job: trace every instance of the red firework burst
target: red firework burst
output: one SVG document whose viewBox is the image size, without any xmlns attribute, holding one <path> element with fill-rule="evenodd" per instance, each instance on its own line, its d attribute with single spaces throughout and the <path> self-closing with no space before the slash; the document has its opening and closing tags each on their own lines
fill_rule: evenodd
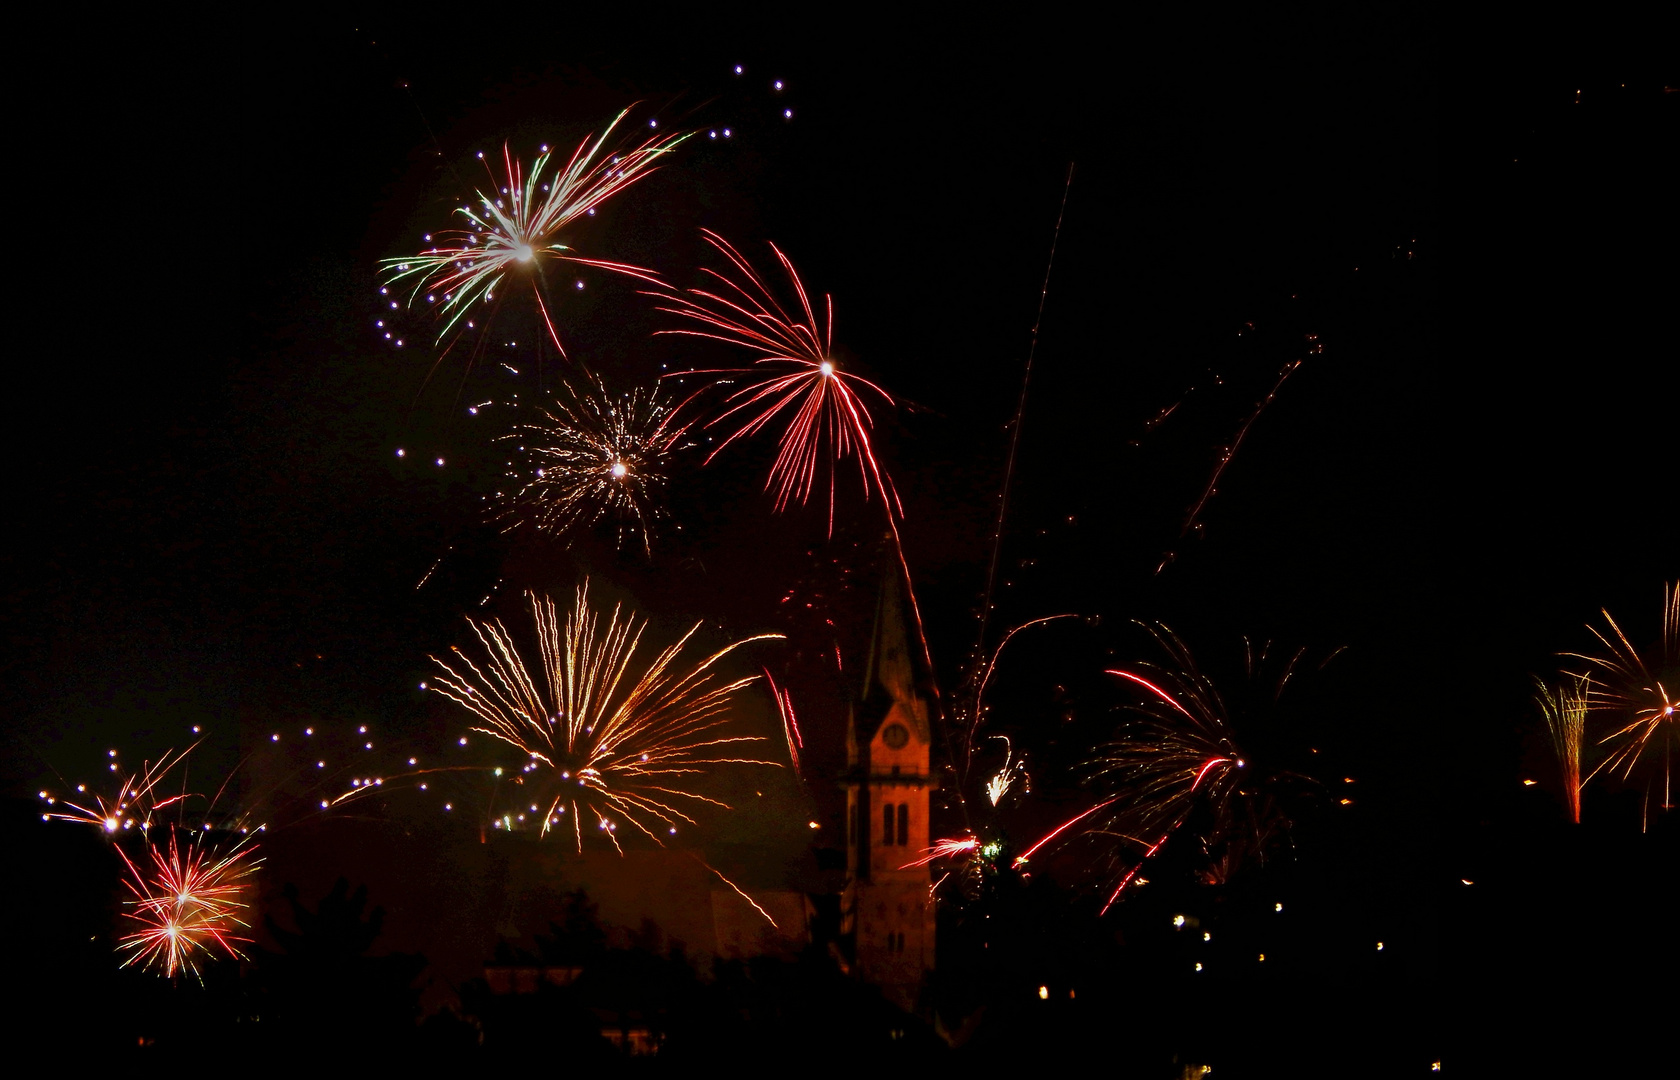
<svg viewBox="0 0 1680 1080">
<path fill-rule="evenodd" d="M 825 295 L 825 318 L 820 324 L 808 294 L 793 265 L 778 247 L 770 245 L 798 297 L 797 315 L 790 315 L 766 282 L 741 253 L 717 234 L 703 229 L 706 240 L 732 264 L 734 275 L 705 268 L 718 290 L 692 289 L 682 293 L 650 293 L 665 303 L 659 309 L 699 324 L 699 328 L 658 331 L 722 341 L 758 354 L 750 368 L 697 370 L 686 374 L 747 375 L 746 384 L 728 394 L 725 411 L 707 425 L 733 427 L 707 461 L 735 441 L 783 421 L 779 451 L 766 482 L 766 491 L 774 489 L 778 513 L 792 501 L 807 502 L 825 462 L 829 473 L 829 527 L 832 532 L 835 488 L 839 463 L 854 456 L 866 499 L 877 490 L 890 507 L 902 511 L 890 481 L 874 455 L 871 439 L 873 419 L 860 391 L 871 391 L 890 407 L 894 399 L 875 383 L 843 370 L 832 354 L 833 298 Z"/>
</svg>

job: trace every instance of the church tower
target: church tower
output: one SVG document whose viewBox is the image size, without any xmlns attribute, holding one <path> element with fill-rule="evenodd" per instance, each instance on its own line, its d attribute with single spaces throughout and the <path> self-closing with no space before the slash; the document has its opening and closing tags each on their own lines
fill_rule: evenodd
<svg viewBox="0 0 1680 1080">
<path fill-rule="evenodd" d="M 930 894 L 931 878 L 928 864 L 912 865 L 924 857 L 930 845 L 930 794 L 935 785 L 931 772 L 930 674 L 908 628 L 904 585 L 895 567 L 888 574 L 878 600 L 860 698 L 850 708 L 846 777 L 848 877 L 842 904 L 842 932 L 851 935 L 856 972 L 863 981 L 880 987 L 887 998 L 909 1011 L 914 1010 L 926 973 L 935 967 L 935 911 Z"/>
</svg>

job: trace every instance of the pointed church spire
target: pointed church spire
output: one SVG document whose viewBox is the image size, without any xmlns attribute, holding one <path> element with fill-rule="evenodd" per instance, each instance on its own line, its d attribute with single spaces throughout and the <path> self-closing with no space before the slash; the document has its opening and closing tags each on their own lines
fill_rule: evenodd
<svg viewBox="0 0 1680 1080">
<path fill-rule="evenodd" d="M 862 719 L 877 720 L 897 704 L 909 716 L 919 740 L 931 742 L 927 703 L 931 678 L 910 627 L 904 587 L 900 574 L 889 571 L 882 583 L 878 597 L 860 697 Z M 858 735 L 866 740 L 873 731 L 859 731 Z"/>
</svg>

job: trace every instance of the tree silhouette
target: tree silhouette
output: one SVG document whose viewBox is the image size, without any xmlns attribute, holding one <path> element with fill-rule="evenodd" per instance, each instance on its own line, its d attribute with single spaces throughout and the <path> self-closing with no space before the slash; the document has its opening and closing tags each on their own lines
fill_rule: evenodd
<svg viewBox="0 0 1680 1080">
<path fill-rule="evenodd" d="M 427 964 L 419 954 L 369 955 L 383 928 L 384 909 L 376 907 L 369 912 L 366 886 L 352 891 L 342 876 L 312 912 L 300 899 L 295 885 L 287 884 L 283 893 L 290 906 L 295 931 L 280 925 L 271 915 L 264 920 L 280 952 L 259 951 L 255 957 L 260 1020 L 268 1026 L 269 1036 L 294 1050 L 337 1047 L 382 1048 L 414 1039 L 421 991 L 413 984 Z"/>
</svg>

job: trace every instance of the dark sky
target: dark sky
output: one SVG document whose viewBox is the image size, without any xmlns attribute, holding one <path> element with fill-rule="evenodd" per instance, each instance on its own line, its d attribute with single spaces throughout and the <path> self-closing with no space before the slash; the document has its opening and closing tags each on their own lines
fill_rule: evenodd
<svg viewBox="0 0 1680 1080">
<path fill-rule="evenodd" d="M 1675 101 L 1648 78 L 1541 64 L 1467 92 L 1443 90 L 1434 36 L 1413 17 L 1361 15 L 1358 21 L 840 24 L 786 36 L 761 27 L 492 24 L 138 26 L 97 39 L 33 120 L 48 249 L 13 366 L 13 523 L 5 549 L 6 786 L 13 795 L 95 769 L 107 745 L 156 748 L 196 721 L 249 732 L 303 715 L 378 722 L 410 739 L 449 736 L 450 714 L 413 690 L 426 656 L 456 640 L 469 610 L 517 615 L 521 589 L 563 590 L 590 572 L 639 603 L 665 628 L 707 618 L 735 633 L 783 627 L 775 599 L 873 539 L 878 508 L 843 498 L 835 543 L 816 508 L 771 516 L 758 446 L 686 475 L 653 563 L 587 538 L 573 548 L 502 539 L 480 522 L 479 498 L 494 480 L 496 420 L 467 418 L 464 405 L 509 391 L 495 364 L 446 360 L 429 384 L 425 349 L 392 350 L 375 334 L 377 263 L 445 222 L 475 151 L 573 142 L 630 102 L 674 125 L 733 128 L 728 146 L 697 140 L 595 222 L 590 253 L 650 266 L 691 284 L 705 225 L 761 257 L 773 239 L 835 304 L 842 352 L 907 404 L 883 422 L 882 454 L 906 499 L 905 540 L 943 682 L 951 683 L 971 642 L 1008 431 L 1066 173 L 1075 164 L 1023 429 L 995 628 L 1054 611 L 1101 617 L 1025 651 L 1000 684 L 1015 732 L 1042 753 L 1046 799 L 1072 798 L 1067 741 L 1111 719 L 1118 700 L 1093 674 L 1107 657 L 1144 655 L 1129 619 L 1165 619 L 1210 656 L 1235 657 L 1242 633 L 1342 655 L 1324 674 L 1312 721 L 1342 768 L 1369 779 L 1367 834 L 1391 865 L 1373 881 L 1435 871 L 1440 830 L 1506 796 L 1521 761 L 1526 683 L 1603 603 L 1653 625 L 1662 581 L 1677 575 L 1672 472 L 1673 332 L 1658 319 L 1673 219 L 1659 217 L 1654 156 Z M 635 290 L 598 274 L 560 316 L 571 349 L 602 370 L 637 379 L 689 360 Z M 1175 539 L 1216 458 L 1286 363 L 1303 361 L 1255 422 L 1188 543 Z M 838 753 L 838 690 L 803 685 L 830 755 Z M 1440 228 L 1442 189 L 1451 192 L 1455 230 Z M 435 582 L 414 584 L 447 551 Z"/>
</svg>

